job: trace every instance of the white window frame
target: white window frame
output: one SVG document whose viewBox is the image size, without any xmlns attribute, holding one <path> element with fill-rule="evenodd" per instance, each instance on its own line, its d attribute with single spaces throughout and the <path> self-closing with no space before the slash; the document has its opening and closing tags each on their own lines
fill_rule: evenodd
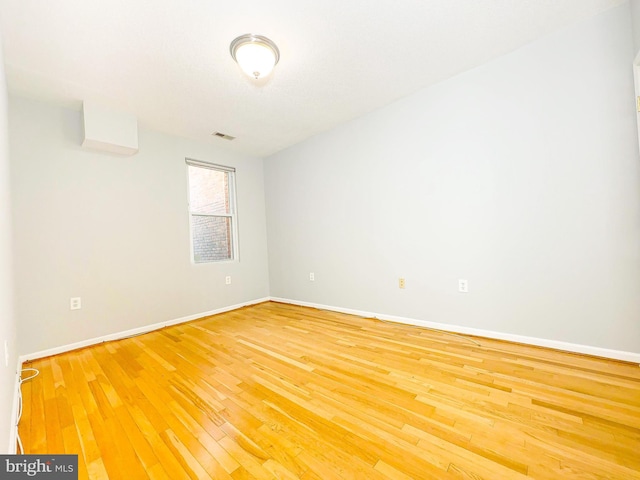
<svg viewBox="0 0 640 480">
<path fill-rule="evenodd" d="M 189 221 L 190 255 L 191 263 L 195 265 L 201 265 L 214 264 L 226 262 L 234 262 L 239 261 L 238 217 L 237 212 L 235 168 L 189 158 L 185 158 L 187 182 L 187 206 Z M 229 181 L 228 189 L 229 199 L 229 214 L 205 214 L 192 212 L 191 207 L 191 190 L 189 180 L 189 166 L 219 171 L 227 173 Z M 221 217 L 230 218 L 231 224 L 232 258 L 228 259 L 199 262 L 195 261 L 194 248 L 193 225 L 192 219 L 194 215 L 200 216 Z"/>
</svg>

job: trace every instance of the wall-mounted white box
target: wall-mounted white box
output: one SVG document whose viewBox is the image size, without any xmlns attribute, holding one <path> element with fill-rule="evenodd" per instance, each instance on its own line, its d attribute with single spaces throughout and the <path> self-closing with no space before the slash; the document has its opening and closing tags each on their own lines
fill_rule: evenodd
<svg viewBox="0 0 640 480">
<path fill-rule="evenodd" d="M 82 146 L 86 148 L 122 155 L 132 155 L 138 152 L 138 139 L 137 118 L 133 115 L 112 110 L 89 101 L 83 101 L 83 118 L 84 136 Z"/>
</svg>

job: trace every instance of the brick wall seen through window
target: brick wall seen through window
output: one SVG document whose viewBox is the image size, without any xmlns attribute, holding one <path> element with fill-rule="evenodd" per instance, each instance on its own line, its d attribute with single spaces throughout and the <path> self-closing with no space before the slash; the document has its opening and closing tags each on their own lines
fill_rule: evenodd
<svg viewBox="0 0 640 480">
<path fill-rule="evenodd" d="M 193 259 L 194 263 L 204 263 L 234 259 L 234 247 L 235 209 L 233 205 L 232 184 L 235 172 L 207 166 L 188 164 L 189 190 L 189 209 L 191 224 Z"/>
</svg>

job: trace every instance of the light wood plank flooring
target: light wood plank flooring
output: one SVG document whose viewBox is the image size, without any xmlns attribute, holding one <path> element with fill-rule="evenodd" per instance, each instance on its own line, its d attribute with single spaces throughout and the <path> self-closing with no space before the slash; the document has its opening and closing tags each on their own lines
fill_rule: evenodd
<svg viewBox="0 0 640 480">
<path fill-rule="evenodd" d="M 80 479 L 367 479 L 640 479 L 640 366 L 480 338 L 468 339 L 414 327 L 270 302 L 137 336 L 31 362 L 24 366 L 41 369 L 38 377 L 23 384 L 24 412 L 19 430 L 27 453 L 79 453 Z"/>
</svg>

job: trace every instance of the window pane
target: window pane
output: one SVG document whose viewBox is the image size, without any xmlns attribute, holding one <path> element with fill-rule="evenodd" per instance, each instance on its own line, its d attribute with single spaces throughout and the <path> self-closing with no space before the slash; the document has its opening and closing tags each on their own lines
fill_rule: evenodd
<svg viewBox="0 0 640 480">
<path fill-rule="evenodd" d="M 190 209 L 191 213 L 210 214 L 230 214 L 229 193 L 229 174 L 226 172 L 204 168 L 189 166 Z"/>
<path fill-rule="evenodd" d="M 214 217 L 208 216 L 192 215 L 192 229 L 193 241 L 194 263 L 200 263 L 232 259 L 232 251 L 231 218 L 227 217 Z"/>
</svg>

